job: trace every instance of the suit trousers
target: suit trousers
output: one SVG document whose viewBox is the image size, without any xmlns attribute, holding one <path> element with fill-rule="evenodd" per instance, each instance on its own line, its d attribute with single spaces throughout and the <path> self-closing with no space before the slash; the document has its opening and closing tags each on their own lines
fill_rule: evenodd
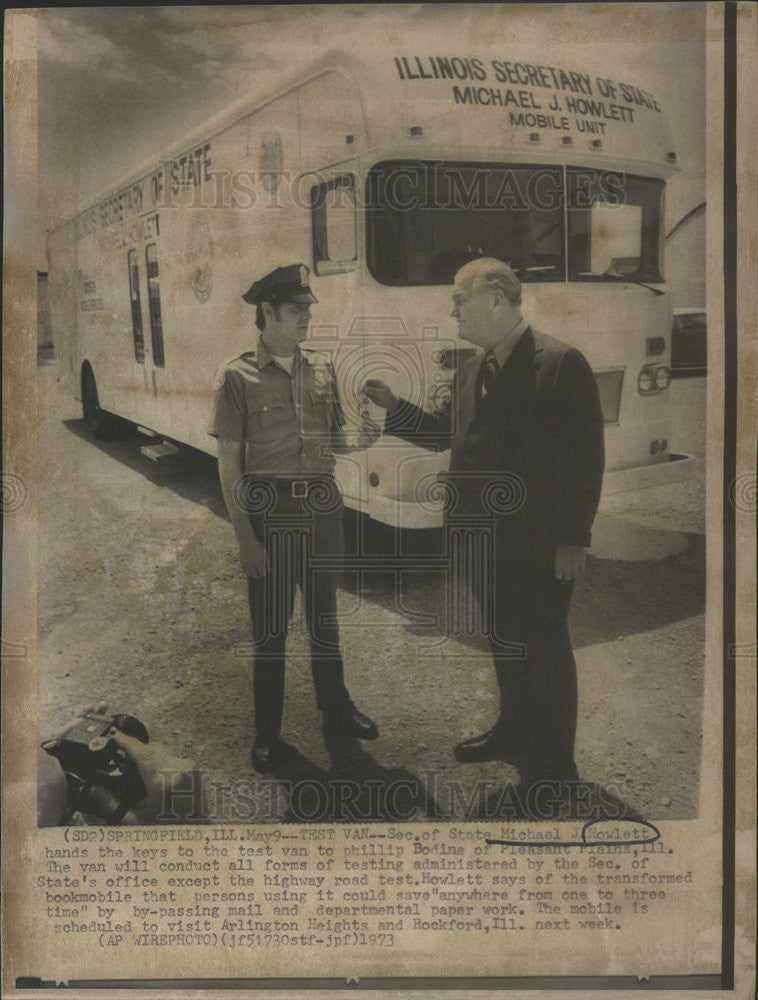
<svg viewBox="0 0 758 1000">
<path fill-rule="evenodd" d="M 258 540 L 265 546 L 269 561 L 269 570 L 260 578 L 248 577 L 248 592 L 254 644 L 253 685 L 256 733 L 260 742 L 274 740 L 279 735 L 283 713 L 286 639 L 293 611 L 296 589 L 300 587 L 310 646 L 310 663 L 318 709 L 339 712 L 351 704 L 345 684 L 336 613 L 336 585 L 344 552 L 343 505 L 332 480 L 324 479 L 325 487 L 302 498 L 295 498 L 282 491 L 277 493 L 272 508 L 261 514 L 251 514 L 250 519 Z"/>
<path fill-rule="evenodd" d="M 498 727 L 523 750 L 520 767 L 522 783 L 545 779 L 574 779 L 577 775 L 574 754 L 577 713 L 577 672 L 569 635 L 568 616 L 574 582 L 556 579 L 554 570 L 555 548 L 528 531 L 514 532 L 511 525 L 505 522 L 495 524 L 489 558 L 481 561 L 482 571 L 472 587 L 479 603 L 483 629 L 492 652 L 500 699 Z"/>
</svg>

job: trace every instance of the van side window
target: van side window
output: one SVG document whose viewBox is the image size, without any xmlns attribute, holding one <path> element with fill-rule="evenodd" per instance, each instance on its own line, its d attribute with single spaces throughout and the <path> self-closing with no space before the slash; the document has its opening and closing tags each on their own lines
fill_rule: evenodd
<svg viewBox="0 0 758 1000">
<path fill-rule="evenodd" d="M 145 358 L 144 338 L 143 334 L 139 280 L 139 273 L 136 250 L 128 250 L 128 267 L 131 311 L 133 332 L 135 359 L 139 363 L 144 364 Z"/>
<path fill-rule="evenodd" d="M 165 360 L 160 299 L 157 252 L 157 246 L 154 242 L 146 247 L 146 260 L 149 310 L 150 317 L 153 360 L 154 366 L 165 366 Z"/>
<path fill-rule="evenodd" d="M 311 192 L 314 268 L 318 275 L 334 274 L 351 270 L 357 262 L 357 219 L 354 175 L 342 175 L 314 187 Z"/>
</svg>

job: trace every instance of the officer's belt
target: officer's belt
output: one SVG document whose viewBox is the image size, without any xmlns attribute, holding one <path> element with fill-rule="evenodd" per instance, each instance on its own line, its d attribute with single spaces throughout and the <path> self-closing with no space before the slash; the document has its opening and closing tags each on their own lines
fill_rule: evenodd
<svg viewBox="0 0 758 1000">
<path fill-rule="evenodd" d="M 293 479 L 278 477 L 265 477 L 264 481 L 272 484 L 278 493 L 293 498 L 306 498 L 312 488 L 325 485 L 334 486 L 334 475 L 330 473 L 323 473 L 305 478 Z"/>
</svg>

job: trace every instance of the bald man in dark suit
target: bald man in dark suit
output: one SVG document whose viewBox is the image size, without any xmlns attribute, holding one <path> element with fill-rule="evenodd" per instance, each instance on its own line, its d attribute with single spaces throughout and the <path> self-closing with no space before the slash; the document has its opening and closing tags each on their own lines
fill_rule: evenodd
<svg viewBox="0 0 758 1000">
<path fill-rule="evenodd" d="M 433 415 L 394 395 L 390 387 L 376 379 L 367 380 L 365 393 L 388 411 L 384 431 L 431 448 L 451 449 L 449 480 L 452 499 L 446 512 L 448 537 L 488 518 L 490 565 L 474 583 L 493 657 L 500 697 L 499 716 L 490 730 L 455 746 L 456 759 L 468 762 L 501 759 L 519 765 L 522 789 L 543 781 L 572 782 L 578 777 L 574 756 L 577 709 L 577 675 L 568 630 L 568 610 L 575 581 L 582 575 L 600 494 L 604 462 L 603 419 L 594 375 L 580 352 L 531 328 L 521 315 L 521 284 L 506 263 L 492 259 L 479 259 L 466 264 L 455 277 L 452 317 L 457 320 L 461 337 L 483 348 L 486 354 L 467 360 L 456 373 L 449 410 Z"/>
</svg>

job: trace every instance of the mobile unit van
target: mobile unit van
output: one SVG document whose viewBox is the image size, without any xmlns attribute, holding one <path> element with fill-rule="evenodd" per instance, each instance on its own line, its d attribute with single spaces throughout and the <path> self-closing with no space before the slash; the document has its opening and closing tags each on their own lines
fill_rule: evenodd
<svg viewBox="0 0 758 1000">
<path fill-rule="evenodd" d="M 312 267 L 317 297 L 310 341 L 334 360 L 348 422 L 356 423 L 367 404 L 360 391 L 366 377 L 382 377 L 400 395 L 428 408 L 446 405 L 455 368 L 475 348 L 457 339 L 449 316 L 451 286 L 456 269 L 476 255 L 508 260 L 524 286 L 524 314 L 535 326 L 580 348 L 595 370 L 606 423 L 606 470 L 668 468 L 671 305 L 663 283 L 662 241 L 665 181 L 678 169 L 670 132 L 657 98 L 644 89 L 582 66 L 548 64 L 513 51 L 448 54 L 390 52 L 359 59 L 338 52 L 328 55 L 288 86 L 231 110 L 159 156 L 49 235 L 50 296 L 58 356 L 72 391 L 81 396 L 85 418 L 95 425 L 114 413 L 169 439 L 215 454 L 215 441 L 207 433 L 215 371 L 223 361 L 255 346 L 254 312 L 240 297 L 251 281 L 277 266 L 302 261 Z M 391 525 L 422 527 L 441 523 L 441 500 L 433 486 L 447 458 L 387 436 L 370 450 L 341 459 L 336 470 L 347 504 Z"/>
</svg>

